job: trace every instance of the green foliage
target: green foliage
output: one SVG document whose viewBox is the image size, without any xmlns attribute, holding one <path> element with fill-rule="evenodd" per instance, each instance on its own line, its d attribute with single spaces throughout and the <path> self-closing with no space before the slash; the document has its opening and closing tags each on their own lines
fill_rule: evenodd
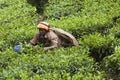
<svg viewBox="0 0 120 80">
<path fill-rule="evenodd" d="M 78 49 L 77 47 L 73 47 L 69 49 L 64 49 L 62 48 L 47 52 L 47 54 L 46 55 L 43 51 L 42 53 L 42 49 L 39 49 L 39 52 L 35 53 L 27 53 L 25 54 L 24 52 L 20 54 L 15 54 L 17 53 L 13 52 L 11 48 L 3 52 L 0 56 L 2 57 L 1 64 L 1 68 L 3 72 L 2 75 L 3 79 L 21 79 L 28 78 L 26 79 L 35 78 L 39 75 L 41 79 L 54 79 L 52 78 L 59 79 L 65 79 L 84 78 L 86 74 L 88 77 L 85 78 L 91 77 L 91 79 L 93 79 L 100 75 L 97 74 L 101 74 L 102 75 L 102 73 L 98 73 L 95 69 L 95 64 L 92 58 L 89 58 L 87 54 L 88 54 L 88 51 L 85 49 L 81 47 L 81 49 Z M 30 52 L 35 52 L 35 50 L 31 48 L 28 49 L 32 51 Z M 96 76 L 96 77 L 92 78 L 92 76 L 90 75 Z M 80 76 L 75 76 L 79 74 Z M 102 76 L 101 77 L 98 78 L 102 78 Z M 57 55 L 56 53 L 57 51 Z M 5 62 L 7 63 L 4 63 Z"/>
<path fill-rule="evenodd" d="M 119 26 L 120 24 L 116 24 L 114 27 L 109 30 L 109 32 L 110 34 L 115 36 L 115 38 L 120 38 L 120 27 Z"/>
<path fill-rule="evenodd" d="M 97 33 L 96 34 L 92 34 L 83 36 L 82 39 L 83 37 L 82 45 L 87 46 L 89 47 L 90 51 L 90 55 L 92 55 L 97 61 L 101 61 L 105 56 L 110 55 L 112 54 L 114 49 L 113 48 L 112 43 L 114 39 L 114 36 L 109 35 L 111 36 L 102 36 L 101 34 Z"/>
<path fill-rule="evenodd" d="M 116 46 L 115 49 L 114 54 L 105 58 L 102 64 L 103 68 L 107 74 L 107 77 L 113 77 L 113 75 L 115 79 L 118 80 L 120 79 L 119 74 L 120 76 L 119 71 L 120 73 L 120 59 L 119 61 L 120 53 L 120 46 Z"/>
<path fill-rule="evenodd" d="M 44 9 L 45 5 L 48 1 L 49 0 L 43 0 L 45 1 L 41 0 L 27 0 L 27 2 L 33 6 L 37 7 L 36 8 L 36 12 L 39 14 L 43 14 Z"/>
<path fill-rule="evenodd" d="M 119 57 L 120 57 L 119 53 L 120 47 L 120 17 L 119 19 L 120 13 L 120 5 L 119 0 L 62 0 L 21 0 L 23 1 L 17 0 L 0 0 L 0 57 L 0 79 L 5 80 L 47 80 L 52 80 L 50 79 L 57 80 L 91 80 L 114 79 L 119 79 L 120 63 Z M 44 52 L 41 44 L 36 45 L 38 46 L 31 47 L 28 45 L 29 41 L 34 35 L 38 30 L 34 27 L 38 24 L 36 18 L 39 16 L 38 13 L 45 16 L 45 21 L 49 22 L 53 28 L 54 27 L 61 28 L 69 32 L 74 35 L 77 39 L 80 45 L 79 47 L 73 47 L 65 48 L 61 47 L 47 52 Z M 17 53 L 13 51 L 13 47 L 18 44 L 22 45 L 23 48 L 21 53 Z M 99 66 L 98 64 L 99 61 Z"/>
<path fill-rule="evenodd" d="M 31 35 L 34 35 L 31 33 L 35 33 L 35 28 L 32 26 L 36 24 L 35 21 L 35 19 L 34 19 L 36 15 L 35 16 L 35 11 L 33 7 L 27 4 L 26 0 L 22 1 L 23 2 L 16 0 L 18 1 L 11 0 L 7 1 L 9 0 L 1 0 L 1 4 L 5 4 L 9 6 L 5 7 L 5 9 L 1 8 L 0 11 L 1 12 L 3 13 L 0 13 L 0 35 L 1 33 L 0 37 L 1 41 L 0 42 L 0 49 L 3 50 L 8 47 L 11 46 L 12 46 L 16 44 L 20 44 L 18 43 L 23 42 L 26 40 L 27 41 Z M 27 38 L 25 37 L 28 36 Z"/>
<path fill-rule="evenodd" d="M 73 0 L 63 0 L 65 1 L 61 0 L 58 1 L 54 0 L 49 0 L 49 3 L 45 5 L 47 6 L 43 9 L 46 9 L 44 10 L 44 14 L 47 18 L 60 19 L 60 17 L 66 16 L 75 15 L 81 11 L 82 7 L 82 0 L 78 0 L 80 1 L 76 0 L 72 1 Z"/>
</svg>

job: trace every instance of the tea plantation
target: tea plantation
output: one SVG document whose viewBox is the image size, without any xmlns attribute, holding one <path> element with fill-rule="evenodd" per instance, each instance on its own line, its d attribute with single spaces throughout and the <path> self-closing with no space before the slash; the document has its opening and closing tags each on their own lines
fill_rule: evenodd
<svg viewBox="0 0 120 80">
<path fill-rule="evenodd" d="M 21 0 L 0 0 L 0 80 L 120 80 L 120 0 Z M 68 48 L 61 47 L 50 51 L 44 52 L 41 43 L 31 48 L 28 44 L 30 40 L 38 30 L 37 30 L 36 26 L 37 24 L 37 20 L 39 16 L 43 16 L 44 20 L 50 23 L 52 27 L 60 28 L 74 35 L 77 39 L 79 43 L 79 47 L 66 47 Z M 22 45 L 23 48 L 21 53 L 17 53 L 12 49 L 16 45 Z"/>
</svg>

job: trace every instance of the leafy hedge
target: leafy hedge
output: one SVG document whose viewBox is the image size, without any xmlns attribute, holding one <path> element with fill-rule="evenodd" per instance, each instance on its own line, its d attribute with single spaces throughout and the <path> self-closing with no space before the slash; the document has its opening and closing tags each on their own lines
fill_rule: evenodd
<svg viewBox="0 0 120 80">
<path fill-rule="evenodd" d="M 47 54 L 45 54 L 39 46 L 38 46 L 34 48 L 30 48 L 29 50 L 31 49 L 31 53 L 27 51 L 28 53 L 24 54 L 26 53 L 16 54 L 16 53 L 12 51 L 12 48 L 8 49 L 2 53 L 0 57 L 1 57 L 1 67 L 3 72 L 1 76 L 4 79 L 28 79 L 33 79 L 37 78 L 44 79 L 77 79 L 82 78 L 80 79 L 86 78 L 86 79 L 90 78 L 92 79 L 96 78 L 101 79 L 103 75 L 102 74 L 101 72 L 97 72 L 96 69 L 95 63 L 92 58 L 89 58 L 87 54 L 88 54 L 88 51 L 85 49 L 81 47 L 81 49 L 75 47 L 69 48 L 71 49 L 66 49 L 62 48 L 47 52 Z M 39 49 L 39 52 L 37 52 L 33 49 Z M 101 76 L 101 77 L 99 76 L 100 74 Z M 24 48 L 27 49 L 29 48 Z M 57 51 L 57 55 L 56 53 Z M 80 76 L 77 76 L 78 75 Z"/>
<path fill-rule="evenodd" d="M 90 53 L 90 55 L 94 57 L 96 61 L 100 61 L 106 56 L 113 54 L 114 48 L 113 44 L 114 38 L 115 37 L 110 35 L 108 36 L 102 36 L 101 34 L 97 33 L 96 34 L 92 34 L 83 36 L 82 39 L 83 37 L 82 45 L 89 47 L 90 51 L 89 49 Z"/>
<path fill-rule="evenodd" d="M 12 0 L 1 0 L 0 3 L 0 35 L 0 79 L 6 80 L 7 79 L 12 80 L 16 79 L 21 80 L 30 80 L 28 79 L 35 80 L 52 79 L 59 80 L 57 79 L 64 80 L 64 79 L 71 80 L 90 80 L 115 79 L 119 79 L 119 71 L 120 67 L 119 63 L 120 31 L 120 17 L 119 19 L 120 13 L 120 5 L 119 0 L 73 0 L 75 1 L 67 0 L 58 0 L 60 1 L 52 0 L 25 0 L 21 1 L 17 0 L 16 1 Z M 37 23 L 37 18 L 41 13 L 44 17 L 45 21 L 49 22 L 53 28 L 54 27 L 61 28 L 69 32 L 74 35 L 77 39 L 79 43 L 80 47 L 63 48 L 63 47 L 52 50 L 53 51 L 44 52 L 40 44 L 34 47 L 30 47 L 27 45 L 29 41 L 37 31 L 35 27 Z M 22 53 L 18 54 L 13 51 L 13 47 L 18 44 L 20 44 L 24 47 Z"/>
<path fill-rule="evenodd" d="M 22 2 L 18 0 L 14 1 L 15 0 L 8 0 L 10 1 L 5 0 L 1 0 L 0 4 L 3 4 L 0 6 L 5 8 L 1 8 L 0 11 L 1 12 L 3 13 L 0 13 L 0 35 L 1 33 L 0 37 L 1 41 L 0 39 L 0 49 L 3 50 L 8 47 L 11 46 L 16 45 L 14 44 L 19 44 L 19 42 L 23 42 L 29 38 L 35 30 L 34 25 L 36 24 L 35 21 L 35 19 L 36 21 L 35 16 L 37 16 L 35 12 L 35 8 L 30 5 L 25 1 L 27 0 L 25 0 Z M 7 5 L 7 7 L 2 6 L 4 5 Z M 25 37 L 28 36 L 28 38 Z"/>
<path fill-rule="evenodd" d="M 116 46 L 115 49 L 114 54 L 105 58 L 102 64 L 102 66 L 105 71 L 108 75 L 105 77 L 109 78 L 110 76 L 110 78 L 114 77 L 114 79 L 119 80 L 120 78 L 120 73 L 119 75 L 120 71 L 120 59 L 119 61 L 120 53 L 120 46 Z"/>
<path fill-rule="evenodd" d="M 44 16 L 48 18 L 56 19 L 60 19 L 62 17 L 74 15 L 76 15 L 81 12 L 81 10 L 83 6 L 82 3 L 84 2 L 81 0 L 78 1 L 78 0 L 71 1 L 73 0 L 64 0 L 66 1 L 61 0 L 57 1 L 56 0 L 52 0 L 50 1 L 45 5 L 44 12 Z"/>
</svg>

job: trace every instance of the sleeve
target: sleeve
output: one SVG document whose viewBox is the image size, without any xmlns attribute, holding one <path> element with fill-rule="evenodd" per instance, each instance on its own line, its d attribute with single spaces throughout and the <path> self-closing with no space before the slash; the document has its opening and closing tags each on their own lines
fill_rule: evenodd
<svg viewBox="0 0 120 80">
<path fill-rule="evenodd" d="M 40 33 L 39 32 L 35 35 L 34 36 L 30 41 L 29 44 L 31 45 L 35 45 L 38 41 L 40 39 L 39 35 L 40 37 Z"/>
<path fill-rule="evenodd" d="M 53 32 L 48 33 L 46 36 L 48 39 L 49 41 L 50 39 L 51 45 L 52 46 L 44 47 L 45 52 L 46 50 L 50 50 L 59 46 L 59 39 L 57 35 Z"/>
</svg>

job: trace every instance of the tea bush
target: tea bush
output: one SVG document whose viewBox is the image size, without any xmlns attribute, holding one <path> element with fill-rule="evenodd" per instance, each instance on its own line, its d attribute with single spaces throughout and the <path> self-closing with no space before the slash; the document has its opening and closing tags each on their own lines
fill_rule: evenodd
<svg viewBox="0 0 120 80">
<path fill-rule="evenodd" d="M 0 79 L 5 80 L 41 80 L 45 79 L 50 80 L 50 79 L 57 80 L 66 80 L 64 79 L 71 80 L 91 80 L 114 79 L 119 79 L 119 67 L 120 69 L 119 60 L 120 32 L 119 28 L 120 22 L 120 5 L 119 0 L 73 0 L 75 1 L 69 0 L 58 0 L 60 1 L 52 0 L 23 0 L 24 1 L 16 0 L 0 0 L 0 37 Z M 57 48 L 51 51 L 44 52 L 41 44 L 36 45 L 38 46 L 31 47 L 28 45 L 29 41 L 34 35 L 38 31 L 35 26 L 37 25 L 37 17 L 41 15 L 44 16 L 44 20 L 50 23 L 52 27 L 62 28 L 72 34 L 76 37 L 78 41 L 80 46 L 76 47 L 62 48 L 64 47 Z M 18 44 L 22 45 L 23 48 L 21 53 L 17 53 L 13 51 L 13 47 Z"/>
<path fill-rule="evenodd" d="M 14 52 L 13 52 L 11 48 L 9 49 L 8 49 L 1 54 L 1 68 L 3 72 L 1 76 L 4 79 L 21 79 L 25 77 L 28 79 L 37 78 L 35 77 L 39 75 L 39 78 L 44 79 L 68 79 L 81 78 L 81 79 L 86 77 L 86 80 L 89 76 L 92 79 L 99 77 L 97 78 L 99 79 L 103 77 L 102 74 L 104 73 L 98 72 L 96 70 L 95 63 L 92 58 L 89 58 L 87 54 L 88 54 L 88 51 L 85 49 L 81 47 L 81 49 L 74 47 L 73 47 L 69 49 L 59 48 L 61 49 L 56 49 L 52 51 L 47 52 L 47 54 L 46 54 L 41 50 L 43 49 L 39 49 L 39 52 L 35 53 L 35 50 L 31 48 L 28 49 L 31 50 L 32 53 L 29 53 L 29 52 L 25 54 L 26 53 L 17 54 Z M 96 77 L 92 78 L 92 75 Z M 80 76 L 75 76 L 79 74 Z M 101 74 L 101 77 L 98 75 Z M 36 48 L 38 49 L 37 46 Z M 57 55 L 56 53 L 57 51 Z M 87 78 L 86 76 L 87 74 Z"/>
<path fill-rule="evenodd" d="M 109 30 L 109 34 L 116 36 L 114 37 L 116 38 L 120 38 L 120 27 L 119 26 L 120 24 L 116 24 L 114 27 Z"/>
<path fill-rule="evenodd" d="M 90 55 L 92 55 L 96 60 L 97 61 L 101 61 L 105 56 L 110 55 L 113 53 L 114 47 L 112 46 L 113 44 L 112 45 L 114 38 L 114 36 L 109 35 L 111 36 L 103 36 L 99 33 L 95 33 L 97 34 L 92 34 L 83 36 L 82 39 L 83 37 L 82 45 L 87 46 L 88 46 L 90 50 L 88 51 L 90 51 Z"/>
<path fill-rule="evenodd" d="M 77 14 L 79 15 L 74 15 L 74 14 L 68 17 L 69 16 L 65 17 L 60 17 L 60 20 L 48 20 L 51 24 L 54 27 L 58 27 L 66 30 L 70 32 L 75 35 L 75 36 L 79 38 L 80 37 L 83 35 L 88 34 L 94 32 L 99 32 L 105 34 L 109 31 L 107 30 L 113 27 L 113 23 L 112 20 L 115 16 L 119 16 L 120 11 L 118 7 L 119 7 L 119 4 L 117 0 L 116 2 L 113 0 L 109 0 L 106 4 L 106 1 L 100 1 L 94 0 L 96 1 L 90 0 L 86 0 L 84 1 L 79 2 L 81 1 L 78 2 L 81 3 L 82 9 L 81 7 L 81 11 Z M 47 12 L 45 8 L 45 10 L 44 13 L 47 14 L 52 12 Z M 50 11 L 54 11 L 54 9 L 55 8 L 52 8 L 53 10 Z M 52 3 L 49 5 L 53 5 Z M 51 19 L 54 18 L 53 16 Z M 59 13 L 58 15 L 60 15 Z M 112 4 L 109 4 L 110 3 Z M 56 8 L 55 9 L 56 11 Z"/>
<path fill-rule="evenodd" d="M 120 59 L 119 61 L 120 53 L 120 46 L 116 46 L 115 49 L 114 54 L 105 58 L 102 64 L 103 68 L 107 74 L 106 78 L 107 76 L 109 78 L 110 76 L 110 78 L 114 76 L 114 79 L 119 80 L 120 78 L 120 73 L 119 75 L 120 69 Z"/>
<path fill-rule="evenodd" d="M 8 0 L 1 0 L 1 4 L 4 4 L 9 5 L 7 7 L 3 8 L 0 9 L 0 25 L 1 23 L 0 30 L 0 35 L 1 33 L 0 37 L 1 41 L 0 42 L 0 49 L 2 50 L 10 46 L 12 46 L 16 44 L 19 44 L 19 42 L 23 42 L 25 38 L 26 40 L 29 39 L 30 36 L 34 34 L 30 34 L 33 33 L 35 30 L 36 29 L 32 26 L 35 25 L 35 19 L 34 19 L 36 15 L 35 16 L 36 12 L 35 14 L 35 8 L 27 4 L 26 0 L 22 1 L 24 2 L 19 1 L 15 1 L 11 0 L 7 1 Z M 28 38 L 25 37 L 28 36 Z"/>
<path fill-rule="evenodd" d="M 51 0 L 49 0 L 47 4 L 45 6 L 44 11 L 44 15 L 46 18 L 59 19 L 62 17 L 74 15 L 76 15 L 81 12 L 82 6 L 83 1 L 81 0 L 73 0 L 75 1 L 69 0 L 64 0 L 66 1 L 60 0 L 59 1 L 53 0 L 49 1 Z"/>
</svg>

